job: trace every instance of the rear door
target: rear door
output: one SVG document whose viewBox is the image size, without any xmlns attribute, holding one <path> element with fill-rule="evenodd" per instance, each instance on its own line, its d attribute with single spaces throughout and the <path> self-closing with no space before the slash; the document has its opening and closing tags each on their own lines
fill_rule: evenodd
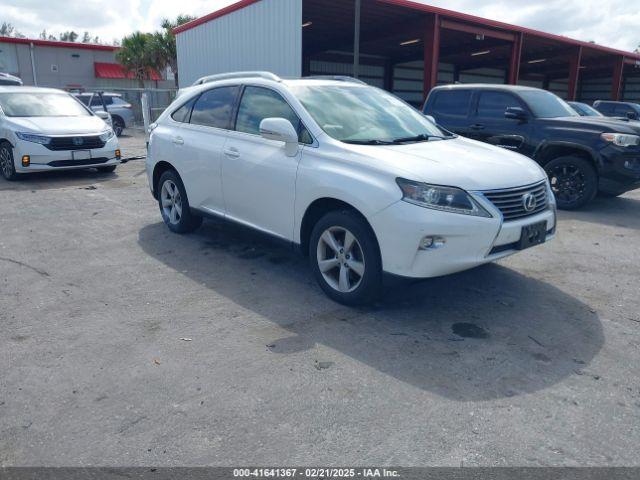
<svg viewBox="0 0 640 480">
<path fill-rule="evenodd" d="M 221 172 L 222 168 L 222 150 L 232 123 L 232 116 L 240 89 L 239 86 L 225 86 L 210 89 L 203 92 L 195 101 L 188 122 L 182 123 L 181 128 L 177 130 L 172 141 L 176 151 L 176 160 L 180 166 L 179 170 L 188 193 L 191 206 L 203 209 L 218 214 L 225 214 L 223 197 Z"/>
<path fill-rule="evenodd" d="M 265 139 L 259 135 L 259 127 L 262 119 L 275 117 L 288 119 L 298 131 L 301 144 L 313 142 L 298 116 L 285 99 L 277 92 L 269 88 L 258 86 L 245 86 L 238 108 L 235 130 L 229 133 L 224 149 L 222 170 L 225 202 L 228 217 L 282 238 L 291 239 L 293 234 L 293 225 L 296 175 L 302 149 L 293 157 L 286 156 L 284 143 Z"/>
<path fill-rule="evenodd" d="M 425 107 L 425 114 L 433 116 L 436 120 L 437 124 L 451 131 L 460 135 L 467 136 L 471 133 L 469 118 L 472 96 L 472 90 L 455 89 L 448 90 L 444 89 L 442 90 L 435 90 L 431 95 Z"/>
<path fill-rule="evenodd" d="M 474 107 L 474 113 L 470 127 L 471 132 L 470 137 L 505 149 L 524 153 L 530 133 L 532 118 L 527 106 L 516 96 L 510 92 L 491 90 L 479 90 Z M 520 107 L 529 113 L 530 117 L 529 121 L 509 119 L 505 117 L 505 111 L 511 107 Z"/>
</svg>

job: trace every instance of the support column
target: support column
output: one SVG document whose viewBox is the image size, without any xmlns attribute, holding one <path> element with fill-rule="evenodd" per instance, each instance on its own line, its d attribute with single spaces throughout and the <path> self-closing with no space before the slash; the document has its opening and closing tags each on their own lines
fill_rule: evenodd
<svg viewBox="0 0 640 480">
<path fill-rule="evenodd" d="M 355 14 L 354 37 L 354 53 L 353 78 L 359 78 L 360 47 L 361 9 L 361 0 L 355 0 Z"/>
<path fill-rule="evenodd" d="M 426 18 L 424 41 L 424 84 L 423 82 L 424 98 L 426 99 L 431 89 L 437 85 L 440 50 L 440 18 L 438 14 L 434 14 Z"/>
<path fill-rule="evenodd" d="M 614 66 L 612 85 L 611 100 L 618 101 L 622 98 L 622 94 L 623 74 L 625 61 L 624 57 L 618 57 Z"/>
<path fill-rule="evenodd" d="M 569 60 L 568 94 L 566 98 L 570 101 L 576 101 L 578 87 L 580 70 L 582 54 L 582 48 L 581 46 L 576 50 L 575 54 L 572 54 Z"/>
<path fill-rule="evenodd" d="M 512 85 L 516 85 L 518 81 L 520 68 L 523 40 L 523 33 L 518 33 L 512 45 L 511 54 L 508 77 L 508 84 Z"/>
<path fill-rule="evenodd" d="M 394 65 L 393 60 L 389 59 L 385 61 L 384 70 L 384 89 L 390 92 L 394 91 L 393 90 Z"/>
</svg>

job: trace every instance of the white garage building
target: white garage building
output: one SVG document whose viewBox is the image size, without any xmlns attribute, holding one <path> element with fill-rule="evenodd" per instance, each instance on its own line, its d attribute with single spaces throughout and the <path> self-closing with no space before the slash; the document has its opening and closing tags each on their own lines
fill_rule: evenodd
<svg viewBox="0 0 640 480">
<path fill-rule="evenodd" d="M 640 55 L 552 34 L 460 13 L 408 0 L 243 0 L 175 29 L 181 86 L 188 86 L 202 76 L 233 71 L 267 70 L 284 77 L 315 75 L 351 75 L 388 90 L 418 106 L 434 85 L 459 82 L 523 84 L 547 89 L 565 98 L 591 102 L 597 99 L 640 101 Z"/>
</svg>

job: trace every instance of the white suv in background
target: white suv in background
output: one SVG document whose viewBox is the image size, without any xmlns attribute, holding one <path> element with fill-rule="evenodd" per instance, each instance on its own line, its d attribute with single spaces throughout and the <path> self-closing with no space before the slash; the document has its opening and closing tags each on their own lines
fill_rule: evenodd
<svg viewBox="0 0 640 480">
<path fill-rule="evenodd" d="M 446 275 L 499 259 L 553 238 L 556 226 L 555 202 L 545 172 L 535 162 L 523 156 L 442 131 L 420 113 L 390 93 L 345 78 L 283 80 L 270 73 L 222 75 L 183 93 L 152 126 L 147 159 L 148 179 L 166 225 L 176 233 L 193 232 L 209 214 L 232 220 L 295 244 L 309 257 L 312 269 L 322 289 L 333 299 L 349 305 L 369 301 L 380 292 L 383 271 L 404 277 L 421 278 Z"/>
</svg>

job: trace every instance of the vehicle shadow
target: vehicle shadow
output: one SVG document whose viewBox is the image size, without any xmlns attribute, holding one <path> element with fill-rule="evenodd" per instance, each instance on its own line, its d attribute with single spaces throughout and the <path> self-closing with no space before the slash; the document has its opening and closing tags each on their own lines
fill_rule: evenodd
<svg viewBox="0 0 640 480">
<path fill-rule="evenodd" d="M 614 198 L 598 197 L 581 209 L 574 211 L 560 211 L 560 219 L 567 219 L 596 224 L 640 230 L 640 199 L 632 198 L 628 196 L 623 196 Z"/>
<path fill-rule="evenodd" d="M 95 169 L 82 169 L 80 170 L 68 170 L 44 172 L 37 172 L 21 175 L 18 180 L 10 182 L 0 176 L 0 191 L 42 190 L 55 189 L 70 187 L 81 187 L 112 180 L 117 177 L 117 170 L 113 173 L 100 172 Z"/>
<path fill-rule="evenodd" d="M 180 275 L 184 275 L 220 295 L 291 332 L 283 338 L 270 338 L 266 328 L 263 341 L 274 354 L 285 355 L 308 350 L 322 344 L 400 381 L 457 401 L 476 401 L 510 397 L 534 392 L 551 386 L 572 375 L 590 375 L 588 365 L 604 344 L 600 319 L 586 305 L 551 285 L 498 265 L 492 265 L 455 275 L 387 289 L 385 299 L 378 304 L 363 308 L 347 308 L 331 302 L 316 285 L 304 258 L 243 228 L 219 222 L 207 221 L 197 233 L 186 236 L 171 235 L 162 223 L 145 226 L 139 233 L 139 244 L 144 251 Z"/>
</svg>

